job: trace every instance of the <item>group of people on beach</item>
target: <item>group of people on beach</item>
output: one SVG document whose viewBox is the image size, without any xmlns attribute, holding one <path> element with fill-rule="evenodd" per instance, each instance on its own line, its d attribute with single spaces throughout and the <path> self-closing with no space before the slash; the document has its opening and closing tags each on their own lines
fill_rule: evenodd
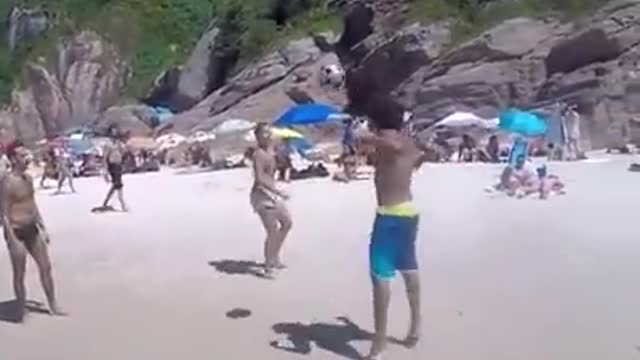
<svg viewBox="0 0 640 360">
<path fill-rule="evenodd" d="M 403 132 L 403 109 L 385 97 L 375 97 L 369 102 L 368 109 L 370 131 L 361 129 L 353 134 L 353 145 L 374 148 L 375 187 L 378 206 L 373 226 L 369 250 L 370 270 L 373 287 L 373 302 L 375 326 L 375 333 L 368 359 L 378 359 L 386 348 L 388 313 L 391 291 L 391 281 L 399 270 L 405 280 L 411 314 L 411 318 L 405 344 L 409 347 L 415 346 L 420 338 L 421 315 L 420 306 L 420 286 L 416 248 L 419 219 L 419 212 L 413 201 L 411 189 L 413 171 L 424 162 L 424 154 L 418 148 L 414 140 Z M 33 180 L 27 172 L 29 161 L 28 149 L 21 143 L 15 140 L 5 149 L 12 169 L 2 177 L 0 196 L 4 234 L 10 254 L 13 271 L 13 283 L 17 306 L 22 318 L 26 310 L 25 269 L 27 255 L 31 255 L 37 264 L 41 280 L 48 302 L 49 312 L 53 315 L 66 315 L 56 300 L 51 264 L 48 252 L 50 239 L 42 216 L 35 201 Z M 261 123 L 255 129 L 257 147 L 251 154 L 254 182 L 249 195 L 250 202 L 266 231 L 264 246 L 264 277 L 274 279 L 277 271 L 286 268 L 279 254 L 294 222 L 286 204 L 289 194 L 276 186 L 276 162 L 269 124 Z M 123 195 L 122 171 L 123 141 L 114 134 L 112 143 L 106 147 L 104 157 L 111 184 L 102 207 L 107 207 L 112 197 L 117 194 L 123 210 L 128 210 Z"/>
<path fill-rule="evenodd" d="M 4 154 L 9 162 L 8 168 L 3 166 L 0 175 L 0 208 L 3 231 L 9 253 L 12 266 L 14 291 L 17 307 L 16 311 L 18 320 L 22 320 L 26 311 L 27 300 L 25 285 L 25 276 L 27 255 L 31 256 L 37 265 L 41 281 L 47 300 L 49 313 L 53 315 L 66 315 L 61 309 L 56 299 L 51 263 L 48 251 L 48 246 L 51 241 L 41 213 L 36 203 L 33 178 L 28 173 L 31 156 L 24 144 L 17 140 L 10 143 L 4 150 Z M 121 141 L 114 136 L 113 143 L 106 147 L 105 160 L 109 175 L 110 187 L 102 207 L 107 207 L 113 195 L 117 193 L 123 210 L 127 210 L 123 195 L 122 170 L 122 156 L 124 149 Z M 70 171 L 64 164 L 64 157 L 59 153 L 49 151 L 49 161 L 58 165 L 56 170 L 63 173 L 59 175 L 58 192 L 60 192 L 64 180 L 68 180 L 71 190 L 75 192 Z"/>
<path fill-rule="evenodd" d="M 419 150 L 414 140 L 403 132 L 403 109 L 385 97 L 373 97 L 368 106 L 369 125 L 372 131 L 361 130 L 353 134 L 353 145 L 374 148 L 374 181 L 378 206 L 374 222 L 369 250 L 370 270 L 373 287 L 373 298 L 375 334 L 370 352 L 367 359 L 378 359 L 386 348 L 388 313 L 391 291 L 391 282 L 398 270 L 405 281 L 411 316 L 409 331 L 404 343 L 409 347 L 415 346 L 420 338 L 421 315 L 420 306 L 420 284 L 416 251 L 416 243 L 419 219 L 419 212 L 413 201 L 411 189 L 413 171 L 424 162 L 424 153 Z M 276 186 L 276 155 L 273 150 L 269 125 L 262 123 L 254 129 L 258 147 L 252 154 L 254 182 L 250 192 L 250 203 L 262 222 L 267 235 L 264 248 L 264 277 L 274 278 L 277 271 L 285 268 L 280 256 L 280 251 L 293 225 L 292 217 L 286 205 L 289 194 Z"/>
</svg>

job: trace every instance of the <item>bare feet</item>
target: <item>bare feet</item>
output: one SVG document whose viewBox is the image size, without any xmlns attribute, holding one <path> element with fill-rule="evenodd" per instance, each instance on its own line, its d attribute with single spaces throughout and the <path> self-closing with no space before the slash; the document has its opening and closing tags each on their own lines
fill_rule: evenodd
<svg viewBox="0 0 640 360">
<path fill-rule="evenodd" d="M 404 341 L 403 345 L 409 349 L 411 349 L 415 348 L 419 341 L 419 336 L 416 334 L 411 334 L 407 336 L 407 337 Z"/>
<path fill-rule="evenodd" d="M 63 317 L 68 315 L 68 313 L 64 312 L 58 305 L 54 304 L 49 306 L 49 315 L 54 316 L 59 316 Z"/>
<path fill-rule="evenodd" d="M 366 360 L 380 360 L 382 359 L 382 355 L 386 348 L 386 339 L 374 338 L 371 349 L 369 353 L 370 354 L 365 357 Z"/>
<path fill-rule="evenodd" d="M 269 280 L 275 280 L 274 267 L 270 266 L 265 266 L 262 275 L 262 277 Z"/>
<path fill-rule="evenodd" d="M 287 269 L 287 265 L 278 260 L 274 265 L 273 267 L 277 270 L 282 270 Z"/>
</svg>

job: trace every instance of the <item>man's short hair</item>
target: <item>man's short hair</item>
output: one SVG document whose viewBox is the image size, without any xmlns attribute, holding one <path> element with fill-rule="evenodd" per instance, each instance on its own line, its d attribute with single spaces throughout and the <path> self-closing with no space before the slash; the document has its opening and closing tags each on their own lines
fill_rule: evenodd
<svg viewBox="0 0 640 360">
<path fill-rule="evenodd" d="M 265 122 L 261 122 L 257 124 L 254 130 L 254 134 L 256 137 L 262 132 L 267 130 L 269 125 L 269 124 Z"/>
<path fill-rule="evenodd" d="M 16 140 L 11 141 L 6 147 L 6 153 L 9 158 L 14 158 L 16 154 L 16 150 L 19 148 L 24 146 L 25 145 L 21 141 L 16 139 Z"/>
<path fill-rule="evenodd" d="M 380 94 L 376 94 L 369 99 L 366 106 L 366 113 L 374 126 L 379 129 L 397 130 L 401 130 L 404 124 L 404 108 L 400 104 L 396 102 L 389 96 Z"/>
</svg>

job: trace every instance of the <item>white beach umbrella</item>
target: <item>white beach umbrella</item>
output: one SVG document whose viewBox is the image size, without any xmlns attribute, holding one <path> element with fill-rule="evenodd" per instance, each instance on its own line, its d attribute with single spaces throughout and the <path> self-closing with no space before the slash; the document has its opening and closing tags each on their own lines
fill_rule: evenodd
<svg viewBox="0 0 640 360">
<path fill-rule="evenodd" d="M 460 127 L 475 126 L 484 127 L 487 120 L 480 117 L 472 113 L 466 112 L 456 112 L 449 115 L 437 122 L 434 126 L 442 126 L 455 128 Z"/>
<path fill-rule="evenodd" d="M 255 123 L 247 120 L 239 119 L 230 119 L 225 121 L 215 128 L 213 132 L 216 135 L 226 135 L 231 134 L 240 133 L 251 130 L 255 127 Z"/>
</svg>

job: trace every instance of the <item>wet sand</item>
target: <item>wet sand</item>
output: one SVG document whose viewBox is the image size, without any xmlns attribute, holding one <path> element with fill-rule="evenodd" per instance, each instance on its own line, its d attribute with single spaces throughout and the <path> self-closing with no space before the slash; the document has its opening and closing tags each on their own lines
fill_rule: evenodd
<svg viewBox="0 0 640 360">
<path fill-rule="evenodd" d="M 374 207 L 372 183 L 366 181 L 344 185 L 326 179 L 290 184 L 294 228 L 283 254 L 289 268 L 275 281 L 259 279 L 251 262 L 260 262 L 263 234 L 258 220 L 249 207 L 247 192 L 251 179 L 247 169 L 227 172 L 177 175 L 170 171 L 157 174 L 124 176 L 132 214 L 91 214 L 88 210 L 100 203 L 107 187 L 101 177 L 77 181 L 78 195 L 50 196 L 50 191 L 39 191 L 38 199 L 53 238 L 52 250 L 60 302 L 72 315 L 62 319 L 34 313 L 22 325 L 0 320 L 0 360 L 216 359 L 353 359 L 368 349 L 367 333 L 372 329 L 370 294 L 366 254 Z M 638 205 L 640 201 L 640 176 L 625 170 L 632 158 L 619 157 L 607 163 L 553 164 L 550 171 L 561 175 L 568 185 L 568 195 L 546 201 L 492 197 L 483 191 L 499 173 L 499 167 L 483 165 L 428 165 L 415 176 L 415 198 L 422 213 L 419 252 L 423 282 L 424 339 L 413 352 L 392 344 L 387 359 L 494 360 L 640 359 L 640 282 L 637 277 L 640 248 Z M 390 322 L 390 336 L 404 337 L 408 315 L 401 282 L 395 283 Z M 9 262 L 4 246 L 0 247 L 0 302 L 12 299 Z M 28 286 L 31 300 L 44 301 L 33 263 L 29 264 Z M 354 325 L 345 326 L 336 317 L 347 316 Z M 0 304 L 0 317 L 5 317 L 6 304 Z M 271 346 L 294 346 L 288 352 Z"/>
</svg>

